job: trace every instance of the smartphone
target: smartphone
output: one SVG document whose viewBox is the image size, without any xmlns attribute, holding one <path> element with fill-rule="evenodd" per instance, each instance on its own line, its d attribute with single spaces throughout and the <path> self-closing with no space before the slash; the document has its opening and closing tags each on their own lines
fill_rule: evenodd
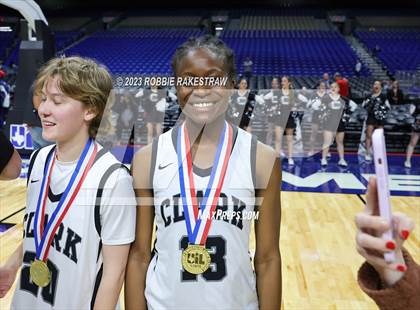
<svg viewBox="0 0 420 310">
<path fill-rule="evenodd" d="M 377 129 L 373 131 L 372 139 L 372 143 L 374 159 L 375 170 L 377 181 L 377 187 L 379 206 L 379 210 L 380 216 L 386 220 L 389 224 L 391 228 L 387 231 L 383 233 L 382 238 L 386 240 L 393 240 L 392 217 L 392 212 L 391 207 L 389 186 L 388 169 L 386 151 L 386 147 L 384 133 L 384 129 Z M 387 263 L 395 262 L 395 252 L 384 253 L 384 258 Z"/>
</svg>

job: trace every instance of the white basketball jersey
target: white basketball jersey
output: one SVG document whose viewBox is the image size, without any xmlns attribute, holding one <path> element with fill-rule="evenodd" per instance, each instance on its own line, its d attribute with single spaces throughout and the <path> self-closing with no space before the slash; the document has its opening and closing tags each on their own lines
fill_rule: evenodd
<svg viewBox="0 0 420 310">
<path fill-rule="evenodd" d="M 151 174 L 154 192 L 155 220 L 157 226 L 156 239 L 153 257 L 147 271 L 145 294 L 149 309 L 258 309 L 255 274 L 252 267 L 249 251 L 249 240 L 251 220 L 240 217 L 213 219 L 206 244 L 211 257 L 211 264 L 207 271 L 199 275 L 191 274 L 183 270 L 181 259 L 182 252 L 188 245 L 188 240 L 179 183 L 177 156 L 176 150 L 178 125 L 162 135 L 154 142 L 153 149 Z M 233 147 L 216 211 L 220 210 L 229 212 L 250 213 L 254 211 L 255 199 L 254 181 L 255 171 L 255 157 L 257 140 L 244 130 L 234 127 Z M 193 166 L 193 172 L 197 198 L 200 203 L 210 177 L 211 168 L 203 169 Z"/>
<path fill-rule="evenodd" d="M 131 243 L 135 237 L 135 220 L 136 204 L 131 177 L 110 152 L 99 151 L 97 159 L 88 174 L 80 190 L 56 232 L 50 247 L 47 263 L 51 273 L 51 279 L 50 284 L 43 288 L 39 287 L 31 281 L 29 270 L 31 262 L 35 259 L 36 252 L 34 240 L 34 220 L 46 159 L 53 146 L 47 146 L 39 151 L 35 159 L 28 184 L 26 213 L 24 219 L 23 263 L 12 304 L 12 309 L 90 309 L 93 305 L 103 272 L 102 245 L 118 245 Z M 67 184 L 76 165 L 56 162 L 53 171 L 45 210 L 46 218 L 50 219 Z M 102 188 L 98 194 L 98 188 Z"/>
</svg>

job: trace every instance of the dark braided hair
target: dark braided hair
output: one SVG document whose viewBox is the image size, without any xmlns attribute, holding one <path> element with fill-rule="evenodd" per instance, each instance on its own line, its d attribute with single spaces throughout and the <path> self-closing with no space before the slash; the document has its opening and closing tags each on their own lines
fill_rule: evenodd
<svg viewBox="0 0 420 310">
<path fill-rule="evenodd" d="M 236 77 L 236 71 L 234 55 L 233 51 L 220 39 L 214 36 L 210 35 L 206 35 L 198 37 L 192 37 L 190 38 L 176 49 L 175 53 L 172 59 L 172 67 L 175 77 L 177 73 L 178 66 L 182 58 L 186 56 L 188 52 L 199 49 L 203 49 L 207 50 L 213 54 L 218 58 L 223 59 L 224 68 L 230 80 L 235 81 Z"/>
</svg>

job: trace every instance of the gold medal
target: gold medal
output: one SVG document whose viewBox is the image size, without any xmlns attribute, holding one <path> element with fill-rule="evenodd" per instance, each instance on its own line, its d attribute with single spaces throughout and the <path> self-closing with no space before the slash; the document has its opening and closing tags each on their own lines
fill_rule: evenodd
<svg viewBox="0 0 420 310">
<path fill-rule="evenodd" d="M 51 274 L 49 269 L 47 265 L 44 261 L 38 260 L 37 259 L 31 263 L 30 270 L 30 275 L 32 280 L 36 285 L 40 287 L 44 287 L 48 285 L 50 283 L 51 279 Z"/>
<path fill-rule="evenodd" d="M 190 244 L 187 249 L 183 251 L 182 256 L 182 265 L 185 270 L 193 274 L 200 274 L 205 272 L 209 267 L 211 260 L 210 256 L 207 250 L 204 246 L 200 245 Z"/>
</svg>

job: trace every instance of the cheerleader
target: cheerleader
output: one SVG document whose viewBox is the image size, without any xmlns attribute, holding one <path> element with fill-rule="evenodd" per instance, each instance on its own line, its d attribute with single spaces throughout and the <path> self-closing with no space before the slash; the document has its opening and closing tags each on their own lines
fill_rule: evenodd
<svg viewBox="0 0 420 310">
<path fill-rule="evenodd" d="M 116 132 L 117 138 L 123 141 L 126 140 L 124 135 L 129 135 L 129 144 L 134 144 L 134 132 L 132 131 L 133 125 L 137 118 L 138 114 L 138 108 L 134 100 L 133 95 L 129 92 L 125 92 L 118 96 L 117 103 L 112 106 L 112 111 L 117 114 Z"/>
<path fill-rule="evenodd" d="M 265 108 L 267 119 L 267 127 L 266 144 L 272 146 L 272 141 L 275 125 L 276 119 L 275 112 L 279 103 L 280 94 L 279 83 L 278 78 L 273 78 L 271 84 L 271 91 L 264 95 L 263 99 L 265 103 Z"/>
<path fill-rule="evenodd" d="M 291 114 L 295 121 L 296 125 L 295 134 L 294 132 L 295 138 L 294 142 L 295 148 L 301 149 L 303 153 L 303 145 L 302 141 L 303 135 L 303 129 L 302 125 L 304 120 L 305 109 L 309 102 L 310 92 L 307 88 L 303 86 L 300 90 L 295 92 L 296 96 L 295 104 Z"/>
<path fill-rule="evenodd" d="M 231 102 L 228 114 L 231 120 L 235 124 L 239 124 L 240 128 L 249 132 L 253 131 L 250 125 L 251 120 L 254 116 L 253 113 L 255 106 L 256 101 L 262 103 L 264 102 L 262 98 L 254 93 L 254 92 L 249 90 L 247 81 L 245 78 L 241 78 L 238 85 L 238 90 L 235 90 L 230 99 Z"/>
<path fill-rule="evenodd" d="M 333 141 L 335 132 L 337 132 L 335 136 L 339 158 L 338 165 L 345 167 L 348 165 L 344 158 L 344 139 L 346 123 L 348 122 L 351 112 L 357 108 L 356 104 L 347 98 L 340 95 L 339 90 L 339 85 L 335 82 L 331 84 L 331 93 L 323 97 L 322 105 L 325 105 L 322 122 L 324 133 L 324 141 L 322 153 L 321 166 L 327 166 L 327 155 L 329 151 L 329 148 Z"/>
<path fill-rule="evenodd" d="M 314 145 L 322 119 L 322 115 L 324 114 L 325 110 L 325 105 L 321 104 L 323 100 L 327 93 L 326 91 L 327 89 L 325 81 L 320 81 L 318 85 L 317 90 L 312 96 L 307 104 L 307 108 L 312 110 L 311 134 L 310 139 L 310 149 L 308 153 L 308 158 L 314 154 Z"/>
<path fill-rule="evenodd" d="M 383 128 L 386 118 L 390 109 L 390 105 L 387 98 L 385 94 L 382 93 L 381 81 L 375 81 L 373 85 L 373 93 L 369 97 L 365 99 L 362 106 L 367 109 L 368 115 L 366 122 L 367 127 L 366 130 L 366 149 L 365 160 L 369 162 L 373 159 L 370 154 L 370 150 L 373 130 L 377 128 Z"/>
<path fill-rule="evenodd" d="M 280 104 L 277 105 L 277 109 L 275 111 L 276 122 L 275 123 L 275 149 L 277 153 L 282 157 L 284 157 L 284 154 L 281 149 L 282 147 L 282 138 L 285 129 L 286 131 L 287 142 L 288 156 L 288 165 L 294 165 L 293 154 L 293 134 L 296 127 L 296 123 L 294 118 L 292 114 L 293 112 L 295 103 L 294 92 L 291 86 L 290 80 L 287 76 L 283 76 L 281 80 L 282 89 L 280 91 Z"/>
<path fill-rule="evenodd" d="M 404 163 L 405 168 L 411 168 L 411 158 L 415 148 L 418 142 L 420 133 L 420 103 L 417 103 L 415 107 L 413 104 L 410 108 L 410 113 L 414 115 L 415 121 L 413 125 L 411 126 L 413 127 L 409 144 L 407 147 L 406 154 L 406 159 Z"/>
<path fill-rule="evenodd" d="M 166 90 L 160 89 L 158 87 L 155 83 L 150 83 L 150 89 L 145 90 L 141 89 L 136 95 L 135 97 L 140 99 L 144 112 L 144 121 L 146 122 L 147 132 L 147 143 L 150 144 L 154 137 L 160 135 L 162 131 L 162 126 L 164 119 L 165 115 L 165 111 L 169 101 L 171 101 L 176 96 Z"/>
</svg>

